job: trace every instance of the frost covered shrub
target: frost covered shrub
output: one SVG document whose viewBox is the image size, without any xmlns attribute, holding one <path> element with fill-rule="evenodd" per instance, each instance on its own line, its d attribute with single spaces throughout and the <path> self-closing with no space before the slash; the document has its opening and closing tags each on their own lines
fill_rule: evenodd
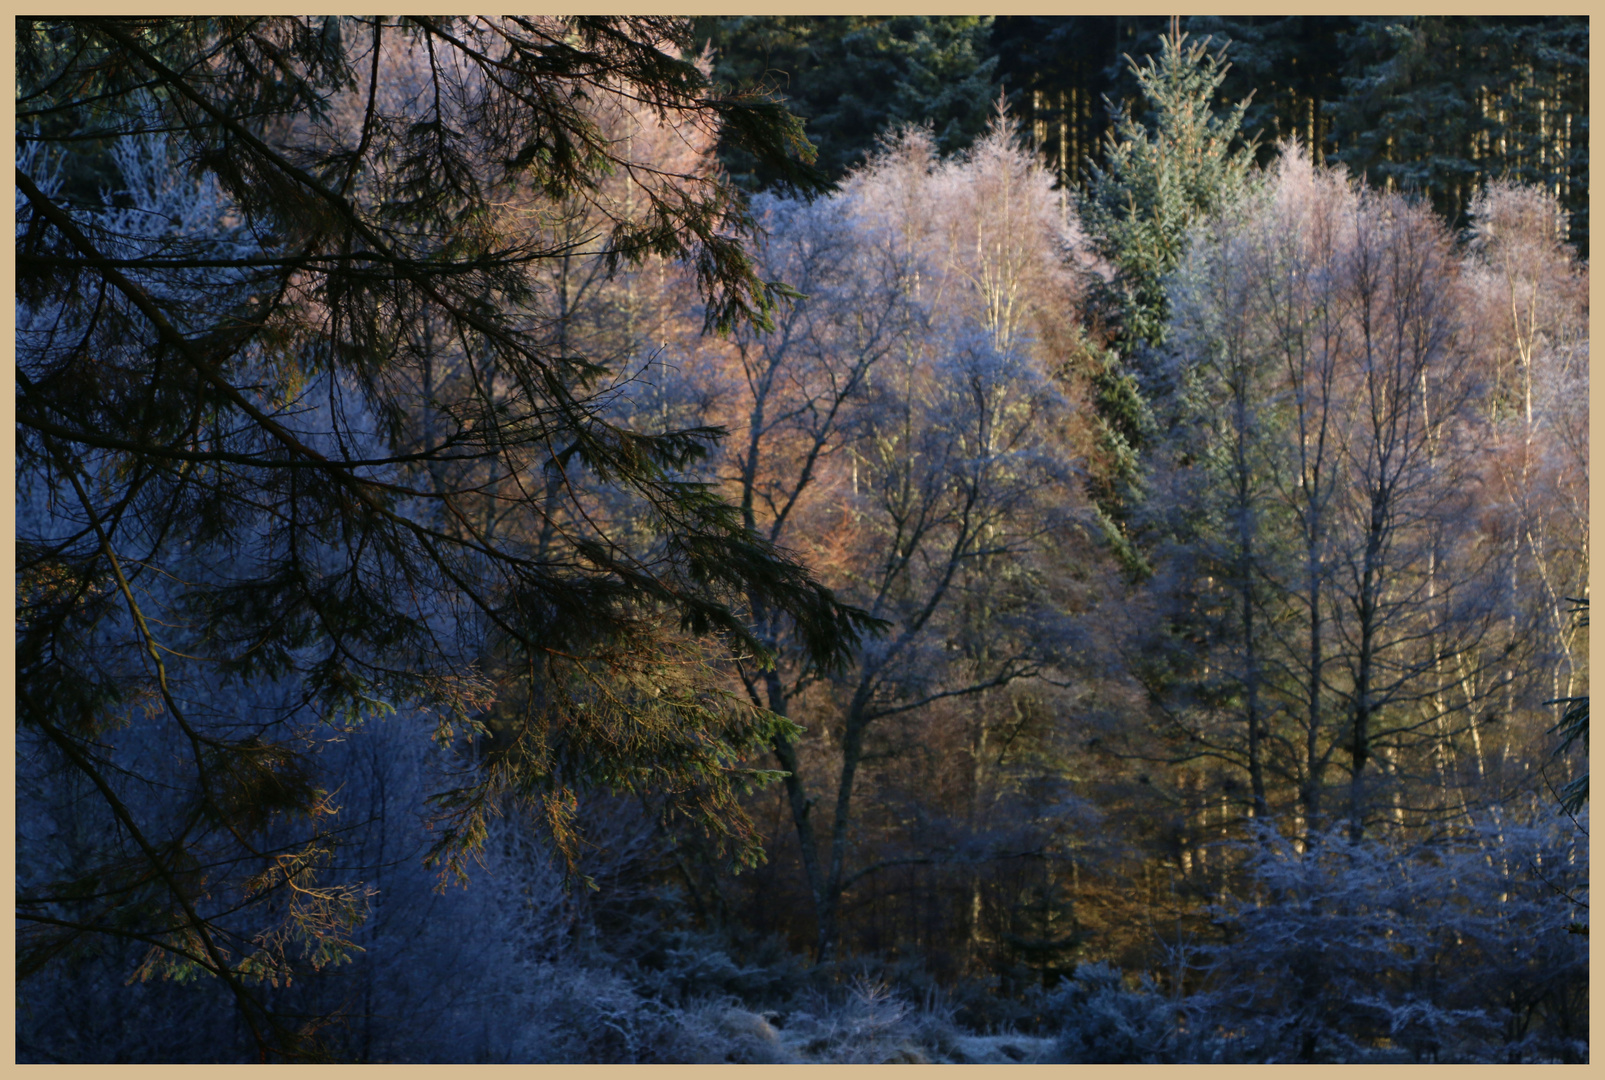
<svg viewBox="0 0 1605 1080">
<path fill-rule="evenodd" d="M 1118 969 L 1103 963 L 1085 965 L 1042 998 L 1043 1027 L 1056 1035 L 1054 1059 L 1070 1063 L 1108 1064 L 1192 1062 L 1218 1060 L 1221 1050 L 1219 1042 L 1195 1030 L 1187 1001 L 1166 997 L 1144 973 L 1133 988 Z"/>
<path fill-rule="evenodd" d="M 580 969 L 552 966 L 540 972 L 540 1008 L 532 1040 L 542 1048 L 542 1061 L 626 1063 L 913 1063 L 982 1061 L 988 1048 L 971 1045 L 999 1041 L 972 1037 L 953 1024 L 951 1014 L 937 1008 L 915 1006 L 883 983 L 857 980 L 844 996 L 804 996 L 788 1010 L 756 1012 L 731 997 L 698 998 L 679 1004 L 643 992 L 623 975 L 595 968 Z M 1029 1049 L 998 1060 L 1023 1060 Z"/>
<path fill-rule="evenodd" d="M 1107 964 L 1086 965 L 1041 998 L 1042 1029 L 1056 1034 L 1056 1058 L 1079 1063 L 1252 1062 L 1574 1062 L 1587 1060 L 1587 946 L 1575 923 L 1587 901 L 1587 839 L 1558 819 L 1526 824 L 1502 820 L 1413 843 L 1375 837 L 1352 843 L 1341 830 L 1314 836 L 1306 850 L 1267 827 L 1246 845 L 1240 893 L 1211 911 L 1223 939 L 1177 952 L 1177 992 L 1164 993 L 1144 974 L 1134 982 Z"/>
<path fill-rule="evenodd" d="M 784 1029 L 789 1043 L 808 1060 L 837 1063 L 922 1062 L 932 1060 L 932 1051 L 939 1055 L 952 1034 L 950 1019 L 937 1012 L 915 1008 L 908 1000 L 882 982 L 860 977 L 852 983 L 846 995 L 833 1001 L 820 995 L 804 1003 L 787 1016 Z"/>
<path fill-rule="evenodd" d="M 1243 897 L 1220 906 L 1216 913 L 1227 939 L 1203 953 L 1206 987 L 1189 1004 L 1227 1034 L 1232 1058 L 1260 1061 L 1586 1061 L 1587 939 L 1568 931 L 1578 911 L 1568 897 L 1587 903 L 1587 842 L 1560 821 L 1523 825 L 1508 821 L 1410 846 L 1378 839 L 1350 842 L 1338 833 L 1316 836 L 1306 852 L 1269 830 L 1262 832 L 1246 864 L 1251 883 Z"/>
<path fill-rule="evenodd" d="M 752 1005 L 779 1005 L 793 996 L 808 977 L 799 958 L 770 941 L 757 943 L 752 956 L 735 957 L 733 943 L 715 934 L 681 926 L 667 930 L 632 966 L 631 978 L 642 989 L 668 1001 L 683 1002 L 706 998 L 728 998 Z"/>
<path fill-rule="evenodd" d="M 721 1031 L 707 1009 L 680 1009 L 657 998 L 640 995 L 623 975 L 599 968 L 544 964 L 535 975 L 535 997 L 540 1007 L 529 1015 L 531 1043 L 539 1052 L 521 1060 L 543 1062 L 636 1064 L 654 1063 L 718 1062 L 726 1060 L 733 1039 Z"/>
</svg>

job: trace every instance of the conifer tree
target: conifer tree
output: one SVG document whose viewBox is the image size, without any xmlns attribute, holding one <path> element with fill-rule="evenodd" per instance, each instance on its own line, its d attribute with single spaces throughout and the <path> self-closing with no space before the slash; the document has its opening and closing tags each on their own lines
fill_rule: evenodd
<svg viewBox="0 0 1605 1080">
<path fill-rule="evenodd" d="M 1227 72 L 1223 51 L 1210 54 L 1207 40 L 1188 45 L 1184 34 L 1174 33 L 1164 38 L 1159 58 L 1130 66 L 1156 118 L 1152 131 L 1125 110 L 1106 142 L 1104 164 L 1093 167 L 1082 205 L 1082 219 L 1100 252 L 1114 269 L 1113 281 L 1094 302 L 1112 329 L 1112 350 L 1087 356 L 1103 454 L 1092 486 L 1107 534 L 1130 573 L 1146 573 L 1146 561 L 1130 537 L 1132 510 L 1141 498 L 1142 455 L 1154 422 L 1149 404 L 1165 392 L 1147 359 L 1164 340 L 1169 311 L 1165 280 L 1186 252 L 1189 228 L 1198 218 L 1215 212 L 1240 194 L 1253 162 L 1253 147 L 1242 143 L 1238 131 L 1248 103 L 1244 100 L 1217 116 L 1212 101 Z"/>
<path fill-rule="evenodd" d="M 898 15 L 894 16 L 726 16 L 697 20 L 697 44 L 707 41 L 714 51 L 714 76 L 741 89 L 769 91 L 805 121 L 807 137 L 817 150 L 817 167 L 833 182 L 872 155 L 878 137 L 902 124 L 931 124 L 936 147 L 946 154 L 962 150 L 985 129 L 997 91 L 992 80 L 998 57 L 986 55 L 991 17 Z M 786 177 L 731 142 L 721 149 L 721 157 L 741 185 L 755 189 L 785 184 Z"/>
<path fill-rule="evenodd" d="M 338 776 L 323 772 L 319 744 L 383 714 L 465 754 L 457 788 L 438 794 L 437 860 L 460 870 L 508 800 L 533 804 L 571 857 L 575 797 L 589 786 L 657 796 L 748 861 L 757 845 L 737 796 L 755 778 L 740 759 L 788 725 L 725 694 L 711 665 L 733 652 L 764 664 L 772 652 L 747 629 L 747 602 L 787 613 L 800 646 L 827 669 L 873 621 L 836 599 L 698 478 L 697 463 L 723 434 L 713 427 L 633 429 L 617 418 L 632 375 L 578 349 L 550 304 L 542 268 L 576 254 L 618 270 L 652 258 L 680 260 L 701 289 L 709 327 L 768 321 L 776 290 L 757 276 L 742 241 L 753 225 L 736 193 L 706 163 L 666 170 L 632 152 L 646 140 L 610 133 L 608 117 L 670 125 L 707 147 L 721 130 L 798 184 L 810 181 L 799 124 L 773 102 L 716 92 L 703 68 L 683 57 L 688 23 L 671 18 L 107 18 L 24 19 L 17 30 L 17 688 L 19 755 L 32 782 L 67 799 L 89 846 L 67 852 L 41 820 L 19 868 L 19 972 L 34 970 L 106 938 L 150 947 L 139 977 L 208 974 L 226 983 L 262 1056 L 305 1054 L 308 1040 L 271 1008 L 271 988 L 343 957 L 365 902 L 360 884 L 319 881 L 341 826 Z M 580 206 L 595 210 L 582 236 L 543 227 Z"/>
<path fill-rule="evenodd" d="M 1483 185 L 1497 180 L 1534 185 L 1558 199 L 1566 211 L 1563 238 L 1587 255 L 1588 20 L 1574 16 L 1474 17 L 1417 16 L 1360 19 L 1344 38 L 1343 93 L 1332 105 L 1331 156 L 1376 186 L 1391 186 L 1423 196 L 1459 229 L 1469 225 L 1472 203 Z"/>
</svg>

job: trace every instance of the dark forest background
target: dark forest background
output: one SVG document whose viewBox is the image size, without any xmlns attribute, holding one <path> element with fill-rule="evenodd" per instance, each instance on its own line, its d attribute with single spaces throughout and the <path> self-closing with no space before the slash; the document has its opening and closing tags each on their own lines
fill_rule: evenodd
<svg viewBox="0 0 1605 1080">
<path fill-rule="evenodd" d="M 1456 227 L 1464 227 L 1471 197 L 1488 178 L 1505 178 L 1552 187 L 1568 212 L 1568 236 L 1586 259 L 1588 249 L 1587 20 L 1579 17 L 1321 16 L 1184 16 L 1179 23 L 1185 33 L 1229 47 L 1230 69 L 1219 90 L 1223 101 L 1252 100 L 1243 118 L 1243 134 L 1257 138 L 1261 163 L 1270 160 L 1279 141 L 1294 136 L 1324 160 L 1345 165 L 1352 174 L 1421 194 Z M 881 133 L 898 122 L 930 122 L 943 152 L 961 150 L 981 132 L 1001 91 L 1062 186 L 1080 186 L 1112 126 L 1111 106 L 1130 106 L 1140 119 L 1150 119 L 1127 58 L 1149 55 L 1170 23 L 1166 16 L 835 17 L 749 16 L 698 18 L 694 33 L 713 46 L 717 73 L 739 84 L 771 85 L 807 123 L 808 136 L 819 148 L 819 165 L 833 178 L 864 159 Z M 736 153 L 720 154 L 737 178 L 757 188 L 774 182 Z"/>
</svg>

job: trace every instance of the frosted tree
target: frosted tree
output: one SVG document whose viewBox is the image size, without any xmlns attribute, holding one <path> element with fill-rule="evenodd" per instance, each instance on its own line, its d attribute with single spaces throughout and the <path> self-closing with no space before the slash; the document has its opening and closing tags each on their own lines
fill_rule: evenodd
<svg viewBox="0 0 1605 1080">
<path fill-rule="evenodd" d="M 743 434 L 724 459 L 731 486 L 757 531 L 801 550 L 835 588 L 887 626 L 885 643 L 865 647 L 838 669 L 820 668 L 795 651 L 790 624 L 754 603 L 760 633 L 794 659 L 771 672 L 740 672 L 751 699 L 824 732 L 820 741 L 775 741 L 815 912 L 820 955 L 836 950 L 844 894 L 882 865 L 853 866 L 858 771 L 887 721 L 1014 683 L 1042 669 L 1051 655 L 1026 632 L 1011 641 L 1006 621 L 1041 618 L 1026 566 L 1065 508 L 1053 504 L 1071 475 L 1062 436 L 1063 405 L 1036 349 L 1039 334 L 1059 317 L 1045 297 L 1076 301 L 1080 268 L 1079 236 L 1061 215 L 1048 175 L 1018 146 L 1011 124 L 1001 119 L 967 156 L 944 163 L 918 128 L 899 134 L 833 198 L 808 204 L 781 199 L 762 204 L 770 227 L 765 268 L 801 294 L 768 331 L 733 335 L 712 384 L 713 416 Z M 978 719 L 969 748 L 983 787 L 989 722 Z M 943 656 L 942 640 L 964 640 L 958 663 Z"/>
</svg>

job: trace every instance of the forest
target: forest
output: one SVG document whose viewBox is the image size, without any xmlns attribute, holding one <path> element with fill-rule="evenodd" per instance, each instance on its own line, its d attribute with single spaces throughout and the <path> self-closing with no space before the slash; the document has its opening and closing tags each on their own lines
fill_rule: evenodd
<svg viewBox="0 0 1605 1080">
<path fill-rule="evenodd" d="M 1586 17 L 20 17 L 16 19 L 15 1049 L 18 1062 L 1503 1063 L 1588 1062 L 1588 281 Z"/>
</svg>

